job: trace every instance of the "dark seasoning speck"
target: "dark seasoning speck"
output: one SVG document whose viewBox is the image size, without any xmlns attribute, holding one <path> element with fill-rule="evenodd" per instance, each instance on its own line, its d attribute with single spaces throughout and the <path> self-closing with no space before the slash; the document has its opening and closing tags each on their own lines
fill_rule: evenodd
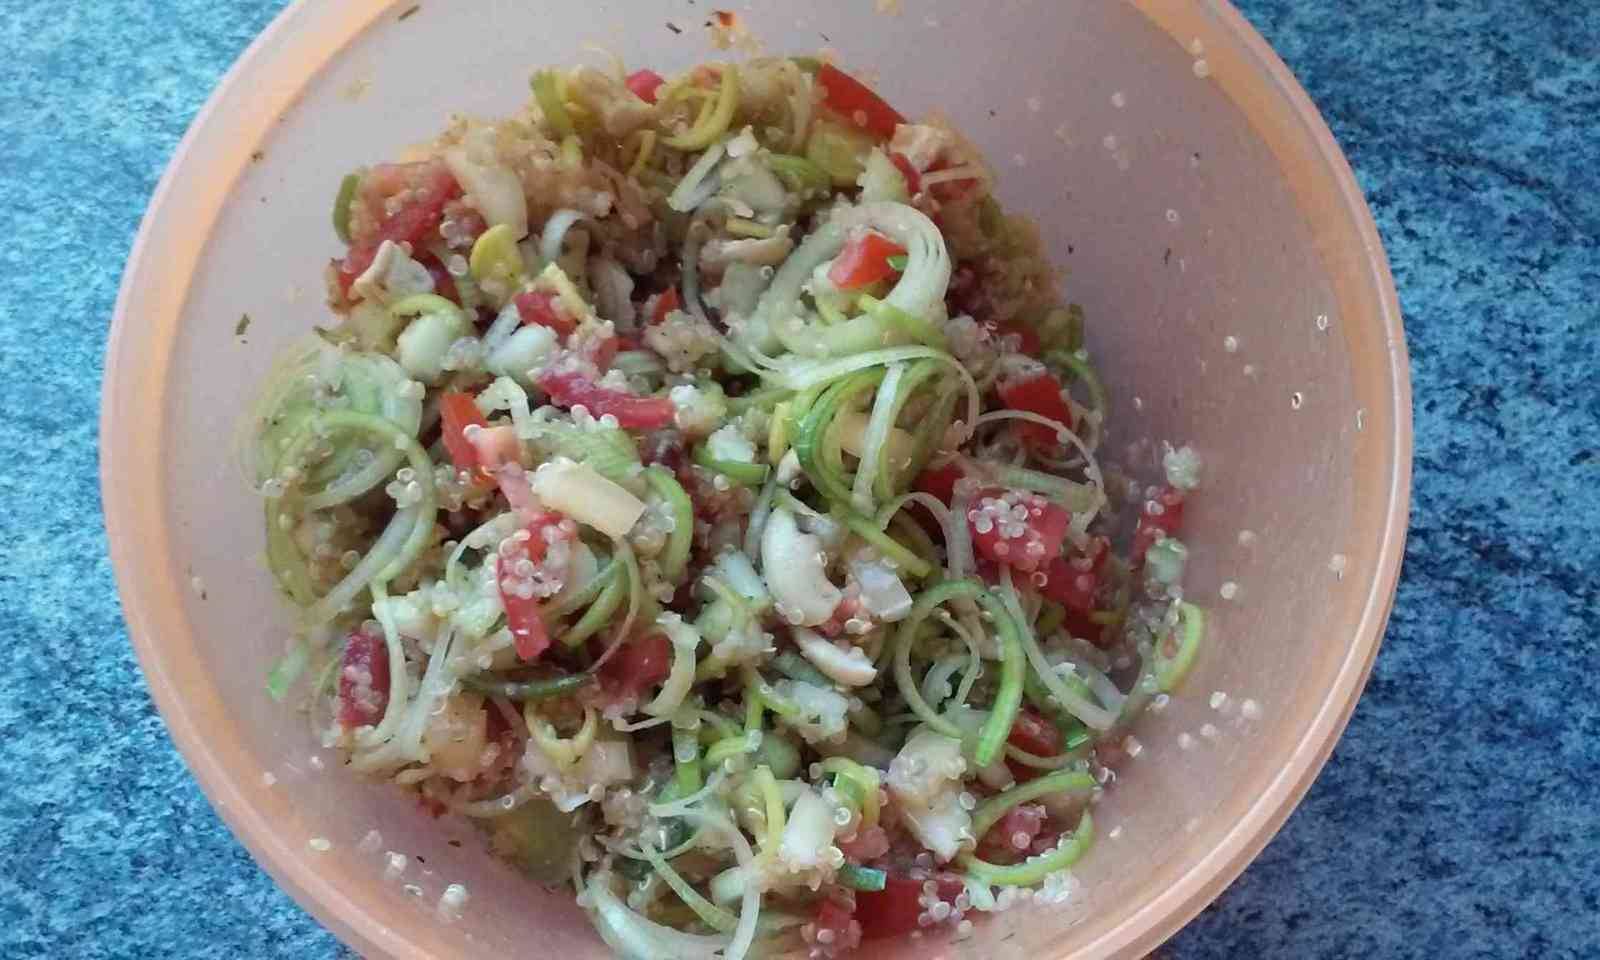
<svg viewBox="0 0 1600 960">
<path fill-rule="evenodd" d="M 682 34 L 682 29 L 669 21 L 665 25 L 668 30 L 675 34 Z"/>
<path fill-rule="evenodd" d="M 248 313 L 243 313 L 235 326 L 234 333 L 236 337 L 244 337 L 252 320 Z"/>
<path fill-rule="evenodd" d="M 401 13 L 397 18 L 397 22 L 403 22 L 418 12 L 421 8 L 421 4 L 414 4 Z"/>
</svg>

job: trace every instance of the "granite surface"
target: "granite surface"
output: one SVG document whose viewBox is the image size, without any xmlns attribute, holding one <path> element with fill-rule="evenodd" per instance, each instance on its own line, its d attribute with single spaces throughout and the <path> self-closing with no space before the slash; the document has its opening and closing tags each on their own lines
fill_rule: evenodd
<svg viewBox="0 0 1600 960">
<path fill-rule="evenodd" d="M 1600 674 L 1600 500 L 1600 366 L 1600 7 L 1571 0 L 1243 0 L 1240 5 L 1297 72 L 1343 144 L 1378 217 L 1405 309 L 1416 393 L 1416 479 L 1412 530 L 1398 603 L 1369 688 L 1329 765 L 1278 838 L 1240 880 L 1162 952 L 1169 957 L 1600 957 L 1600 715 L 1592 679 Z M 0 958 L 334 957 L 346 952 L 275 887 L 214 816 L 168 740 L 126 642 L 101 529 L 95 452 L 99 370 L 118 274 L 147 198 L 181 133 L 228 64 L 280 6 L 275 0 L 101 0 L 95 3 L 0 2 L 0 221 L 9 240 L 0 251 L 0 598 L 11 655 L 0 681 Z"/>
</svg>

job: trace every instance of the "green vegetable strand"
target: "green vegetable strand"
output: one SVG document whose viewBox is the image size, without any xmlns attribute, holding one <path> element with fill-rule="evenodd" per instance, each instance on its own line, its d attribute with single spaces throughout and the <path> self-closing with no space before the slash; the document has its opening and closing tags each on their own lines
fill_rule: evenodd
<svg viewBox="0 0 1600 960">
<path fill-rule="evenodd" d="M 645 477 L 653 492 L 664 500 L 674 524 L 666 546 L 656 561 L 662 574 L 670 582 L 676 582 L 685 571 L 693 541 L 694 523 L 692 502 L 684 489 L 669 471 L 653 465 L 645 471 Z"/>
<path fill-rule="evenodd" d="M 962 854 L 957 860 L 975 880 L 993 885 L 1006 886 L 1029 886 L 1040 883 L 1046 876 L 1071 866 L 1089 849 L 1093 841 L 1093 821 L 1090 813 L 1085 810 L 1071 838 L 1064 837 L 1057 847 L 1049 852 L 1010 866 L 997 865 L 980 859 L 969 853 Z"/>
<path fill-rule="evenodd" d="M 571 674 L 528 680 L 505 680 L 491 673 L 464 676 L 461 681 L 463 686 L 476 692 L 520 703 L 564 696 L 580 691 L 594 682 L 593 674 L 586 673 Z"/>
<path fill-rule="evenodd" d="M 880 891 L 885 888 L 887 876 L 883 870 L 846 863 L 835 875 L 841 885 L 858 891 L 871 892 Z"/>
<path fill-rule="evenodd" d="M 901 693 L 910 708 L 935 731 L 959 739 L 965 737 L 962 728 L 932 709 L 922 696 L 911 671 L 910 655 L 920 627 L 936 607 L 953 600 L 965 598 L 976 601 L 993 622 L 1001 653 L 1001 681 L 993 703 L 972 749 L 972 760 L 980 767 L 988 767 L 999 754 L 1014 722 L 1022 700 L 1025 672 L 1020 628 L 1000 599 L 974 580 L 943 581 L 927 589 L 916 597 L 910 614 L 900 625 L 895 636 L 895 677 Z"/>
<path fill-rule="evenodd" d="M 358 173 L 351 173 L 344 177 L 337 192 L 332 212 L 332 223 L 338 238 L 347 245 L 350 241 L 350 207 L 362 178 Z"/>
</svg>

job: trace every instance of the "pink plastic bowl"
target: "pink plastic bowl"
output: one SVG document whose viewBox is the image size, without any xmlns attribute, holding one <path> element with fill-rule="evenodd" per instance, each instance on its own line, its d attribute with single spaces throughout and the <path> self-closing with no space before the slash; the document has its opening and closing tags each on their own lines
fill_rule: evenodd
<svg viewBox="0 0 1600 960">
<path fill-rule="evenodd" d="M 938 957 L 1133 957 L 1155 947 L 1221 891 L 1273 835 L 1327 757 L 1359 694 L 1383 631 L 1402 555 L 1411 450 L 1410 396 L 1399 310 L 1375 229 L 1347 165 L 1314 108 L 1273 53 L 1224 0 L 1066 0 L 971 5 L 955 0 L 904 0 L 900 13 L 878 14 L 866 0 L 831 0 L 745 11 L 753 33 L 776 52 L 834 51 L 909 114 L 942 108 L 989 152 L 1006 206 L 1034 214 L 1091 323 L 1090 342 L 1113 389 L 1114 453 L 1141 437 L 1192 442 L 1206 458 L 1208 488 L 1186 517 L 1193 556 L 1189 594 L 1214 610 L 1212 635 L 1183 694 L 1138 732 L 1144 748 L 1106 798 L 1101 839 L 1077 872 L 1083 890 L 1067 906 L 1002 914 Z M 110 341 L 103 411 L 103 490 L 114 559 L 133 642 L 173 736 L 217 810 L 283 888 L 351 945 L 372 957 L 601 957 L 604 948 L 569 897 L 541 893 L 483 854 L 468 827 L 428 819 L 395 791 L 358 782 L 317 751 L 301 717 L 268 701 L 262 677 L 281 651 L 290 619 L 262 562 L 261 510 L 234 467 L 230 441 L 248 396 L 278 347 L 323 318 L 319 270 L 337 246 L 328 224 L 329 201 L 343 173 L 432 135 L 452 112 L 506 113 L 527 96 L 526 76 L 535 65 L 576 60 L 590 41 L 666 72 L 708 57 L 703 6 L 614 1 L 559 5 L 510 0 L 422 3 L 346 0 L 292 5 L 241 58 L 188 133 L 152 202 L 126 273 Z M 441 923 L 434 908 L 447 883 L 464 883 L 470 898 L 459 921 Z M 926 941 L 876 945 L 873 956 L 929 956 Z M 385 878 L 389 850 L 409 855 L 403 877 Z"/>
</svg>

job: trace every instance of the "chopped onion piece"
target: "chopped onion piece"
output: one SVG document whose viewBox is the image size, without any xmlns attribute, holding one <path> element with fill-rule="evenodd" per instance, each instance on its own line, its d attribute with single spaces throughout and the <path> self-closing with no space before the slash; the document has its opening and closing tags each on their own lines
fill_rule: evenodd
<svg viewBox="0 0 1600 960">
<path fill-rule="evenodd" d="M 847 687 L 861 687 L 870 685 L 876 678 L 878 672 L 871 660 L 857 647 L 844 649 L 809 629 L 797 628 L 791 632 L 803 656 L 828 678 Z"/>
<path fill-rule="evenodd" d="M 828 579 L 826 573 L 826 555 L 817 536 L 801 532 L 790 509 L 781 506 L 772 510 L 767 520 L 761 543 L 762 564 L 764 578 L 775 600 L 780 614 L 796 625 L 815 626 L 828 620 L 843 598 L 842 591 Z"/>
<path fill-rule="evenodd" d="M 668 198 L 668 206 L 675 211 L 687 213 L 693 210 L 715 193 L 719 179 L 711 175 L 725 153 L 725 145 L 718 143 L 708 148 L 688 170 Z"/>
<path fill-rule="evenodd" d="M 874 616 L 889 623 L 903 619 L 909 614 L 914 600 L 896 573 L 883 561 L 853 563 L 851 570 L 861 588 L 861 599 L 863 606 Z"/>
<path fill-rule="evenodd" d="M 542 465 L 534 472 L 530 485 L 534 494 L 548 506 L 615 539 L 625 535 L 644 512 L 645 504 L 625 488 L 602 476 L 590 467 L 564 458 L 558 458 Z"/>
<path fill-rule="evenodd" d="M 665 716 L 677 710 L 688 694 L 693 684 L 696 664 L 696 650 L 702 639 L 698 630 L 686 623 L 676 613 L 665 613 L 657 621 L 657 627 L 666 634 L 673 647 L 673 661 L 668 678 L 655 698 L 640 708 L 645 713 L 655 716 Z"/>
</svg>

